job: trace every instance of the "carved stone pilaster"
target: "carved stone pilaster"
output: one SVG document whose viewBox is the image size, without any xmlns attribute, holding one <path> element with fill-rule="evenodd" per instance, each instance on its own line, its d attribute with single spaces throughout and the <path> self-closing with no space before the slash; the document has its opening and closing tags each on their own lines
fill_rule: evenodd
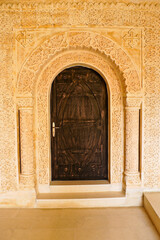
<svg viewBox="0 0 160 240">
<path fill-rule="evenodd" d="M 34 153 L 33 126 L 33 116 L 32 99 L 30 98 L 19 98 L 18 101 L 18 122 L 19 134 L 18 132 L 19 140 L 19 174 L 20 186 L 21 188 L 26 187 L 30 187 L 34 186 Z"/>
<path fill-rule="evenodd" d="M 125 175 L 125 182 L 126 186 L 135 186 L 140 185 L 140 171 L 139 167 L 140 161 L 139 156 L 140 158 L 140 145 L 139 141 L 140 137 L 140 110 L 139 112 L 141 105 L 141 98 L 126 97 L 125 102 Z"/>
</svg>

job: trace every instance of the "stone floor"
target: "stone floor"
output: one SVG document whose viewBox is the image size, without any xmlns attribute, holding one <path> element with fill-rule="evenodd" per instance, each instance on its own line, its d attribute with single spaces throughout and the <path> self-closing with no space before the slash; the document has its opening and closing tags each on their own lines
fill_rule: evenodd
<svg viewBox="0 0 160 240">
<path fill-rule="evenodd" d="M 145 211 L 143 207 L 136 207 L 134 208 L 111 208 L 89 209 L 49 209 L 45 210 L 37 209 L 0 209 L 0 240 L 68 240 L 66 239 L 73 240 L 122 240 L 160 240 L 160 238 L 156 230 Z"/>
</svg>

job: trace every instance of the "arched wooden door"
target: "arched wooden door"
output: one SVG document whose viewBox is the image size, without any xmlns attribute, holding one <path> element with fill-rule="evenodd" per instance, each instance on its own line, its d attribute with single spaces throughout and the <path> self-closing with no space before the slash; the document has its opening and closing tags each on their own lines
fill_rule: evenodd
<svg viewBox="0 0 160 240">
<path fill-rule="evenodd" d="M 106 86 L 104 80 L 98 73 L 91 69 L 84 67 L 77 66 L 66 69 L 59 74 L 58 75 L 53 82 L 51 90 L 51 141 L 52 181 L 57 180 L 97 180 L 108 179 L 108 99 Z"/>
</svg>

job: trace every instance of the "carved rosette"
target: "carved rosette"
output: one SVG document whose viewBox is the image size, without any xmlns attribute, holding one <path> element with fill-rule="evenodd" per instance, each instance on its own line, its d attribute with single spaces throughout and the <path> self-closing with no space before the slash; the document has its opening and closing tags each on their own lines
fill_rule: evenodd
<svg viewBox="0 0 160 240">
<path fill-rule="evenodd" d="M 128 98 L 125 98 L 125 173 L 124 171 L 125 178 L 125 182 L 126 186 L 135 186 L 140 185 L 141 181 L 140 180 L 140 114 L 141 102 L 142 102 L 141 98 L 130 97 L 126 97 Z"/>
</svg>

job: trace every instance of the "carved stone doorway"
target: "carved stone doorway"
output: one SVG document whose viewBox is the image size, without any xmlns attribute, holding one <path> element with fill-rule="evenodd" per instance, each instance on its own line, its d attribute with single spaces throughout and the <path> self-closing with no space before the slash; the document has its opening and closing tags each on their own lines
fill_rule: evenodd
<svg viewBox="0 0 160 240">
<path fill-rule="evenodd" d="M 51 180 L 104 180 L 108 180 L 108 96 L 105 82 L 101 76 L 95 71 L 89 68 L 79 66 L 71 67 L 64 70 L 56 77 L 52 84 L 51 91 L 50 105 L 51 107 Z"/>
</svg>

